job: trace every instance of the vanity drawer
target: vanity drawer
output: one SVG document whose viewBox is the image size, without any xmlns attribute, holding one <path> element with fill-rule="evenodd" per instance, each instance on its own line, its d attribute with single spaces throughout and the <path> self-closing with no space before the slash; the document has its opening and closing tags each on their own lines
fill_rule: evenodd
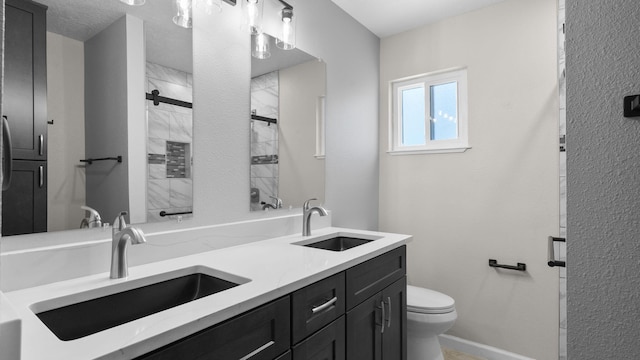
<svg viewBox="0 0 640 360">
<path fill-rule="evenodd" d="M 372 296 L 402 277 L 406 275 L 406 246 L 402 246 L 398 248 L 346 270 L 346 302 L 347 310 L 349 310 L 363 301 Z"/>
<path fill-rule="evenodd" d="M 293 347 L 293 360 L 313 360 L 317 359 L 330 360 L 344 360 L 346 356 L 346 343 L 345 316 L 343 315 L 337 320 Z"/>
<path fill-rule="evenodd" d="M 296 343 L 328 324 L 340 316 L 345 313 L 345 273 L 343 272 L 317 282 L 297 291 L 292 294 L 292 344 Z"/>
<path fill-rule="evenodd" d="M 255 309 L 223 323 L 204 330 L 168 345 L 151 353 L 142 356 L 137 359 L 171 360 L 180 359 L 237 359 L 272 360 L 289 349 L 290 345 L 290 298 L 287 296 Z"/>
</svg>

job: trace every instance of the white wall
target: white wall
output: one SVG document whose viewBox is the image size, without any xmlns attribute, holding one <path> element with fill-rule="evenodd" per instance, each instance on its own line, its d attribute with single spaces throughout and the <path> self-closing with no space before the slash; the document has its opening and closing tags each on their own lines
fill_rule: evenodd
<svg viewBox="0 0 640 360">
<path fill-rule="evenodd" d="M 84 43 L 53 33 L 47 32 L 47 99 L 48 119 L 55 123 L 48 126 L 48 174 L 47 211 L 48 231 L 55 231 L 78 228 L 86 213 L 79 207 L 85 204 L 85 191 L 86 181 L 84 169 L 80 165 L 79 159 L 85 159 L 84 114 Z"/>
<path fill-rule="evenodd" d="M 143 222 L 146 218 L 145 203 L 146 156 L 146 127 L 144 101 L 144 86 L 145 64 L 144 56 L 139 52 L 144 52 L 144 36 L 141 20 L 128 15 L 115 22 L 103 31 L 85 42 L 85 134 L 86 156 L 92 158 L 114 157 L 119 155 L 123 157 L 123 162 L 107 161 L 96 162 L 86 167 L 87 189 L 87 205 L 96 209 L 107 222 L 111 222 L 120 211 L 126 210 L 130 212 L 130 222 L 136 223 Z M 128 119 L 138 119 L 138 121 L 128 121 Z"/>
<path fill-rule="evenodd" d="M 377 226 L 378 188 L 377 136 L 378 62 L 379 39 L 345 13 L 329 0 L 301 0 L 293 3 L 297 19 L 297 47 L 327 62 L 327 139 L 326 174 L 326 207 L 333 211 L 334 225 L 374 230 Z M 250 39 L 248 35 L 240 31 L 241 17 L 240 6 L 233 7 L 223 4 L 223 12 L 210 15 L 196 12 L 194 18 L 194 222 L 199 223 L 218 223 L 249 217 L 249 165 L 250 153 L 249 125 Z M 265 27 L 269 33 L 279 21 L 274 10 L 268 7 L 278 5 L 269 3 L 265 8 Z"/>
<path fill-rule="evenodd" d="M 301 206 L 307 199 L 314 198 L 319 200 L 313 204 L 324 204 L 325 184 L 325 160 L 314 157 L 316 150 L 316 105 L 319 96 L 324 96 L 326 92 L 325 63 L 313 60 L 302 64 L 279 71 L 280 98 L 279 137 L 279 196 L 283 201 L 285 205 L 290 204 L 296 207 Z"/>
<path fill-rule="evenodd" d="M 567 178 L 568 182 L 567 205 L 568 351 L 569 359 L 637 359 L 640 353 L 640 308 L 638 299 L 640 295 L 640 223 L 639 219 L 640 189 L 640 153 L 637 149 L 640 137 L 640 118 L 624 118 L 622 106 L 623 96 L 640 94 L 640 43 L 637 35 L 640 22 L 640 8 L 636 0 L 608 1 L 589 1 L 567 0 Z"/>
<path fill-rule="evenodd" d="M 415 240 L 408 245 L 408 275 L 410 283 L 444 292 L 455 299 L 459 317 L 450 334 L 538 359 L 558 359 L 558 270 L 546 266 L 547 236 L 559 234 L 558 150 L 558 108 L 556 29 L 556 0 L 509 0 L 493 6 L 384 39 L 381 43 L 380 98 L 380 230 L 413 234 Z M 388 96 L 388 81 L 412 75 L 461 66 L 468 68 L 469 108 L 469 141 L 472 148 L 463 153 L 394 156 L 387 154 Z M 507 264 L 526 263 L 527 273 L 492 269 L 488 265 L 488 258 Z"/>
</svg>

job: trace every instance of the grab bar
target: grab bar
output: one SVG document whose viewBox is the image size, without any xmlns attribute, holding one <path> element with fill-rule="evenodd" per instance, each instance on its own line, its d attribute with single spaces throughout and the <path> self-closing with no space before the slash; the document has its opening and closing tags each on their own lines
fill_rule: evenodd
<svg viewBox="0 0 640 360">
<path fill-rule="evenodd" d="M 522 271 L 526 271 L 526 264 L 524 263 L 517 263 L 517 266 L 498 264 L 496 259 L 489 259 L 489 266 L 491 267 L 498 268 L 502 268 L 511 270 Z"/>
<path fill-rule="evenodd" d="M 547 263 L 549 267 L 566 267 L 566 262 L 564 261 L 555 260 L 554 247 L 554 242 L 565 242 L 566 244 L 566 238 L 564 238 L 549 236 L 548 239 L 548 261 Z"/>
<path fill-rule="evenodd" d="M 3 168 L 2 191 L 9 189 L 11 183 L 12 173 L 12 144 L 9 126 L 8 120 L 7 116 L 3 116 L 2 124 L 3 138 Z"/>
</svg>

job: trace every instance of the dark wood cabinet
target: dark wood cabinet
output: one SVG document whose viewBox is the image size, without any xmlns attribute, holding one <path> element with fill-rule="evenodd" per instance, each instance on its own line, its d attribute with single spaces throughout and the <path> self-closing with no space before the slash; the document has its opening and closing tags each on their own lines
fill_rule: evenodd
<svg viewBox="0 0 640 360">
<path fill-rule="evenodd" d="M 331 322 L 340 316 L 345 313 L 345 273 L 340 273 L 310 285 L 297 291 L 292 294 L 292 343 L 296 343 L 300 341 Z"/>
<path fill-rule="evenodd" d="M 292 355 L 291 351 L 287 351 L 286 353 L 276 358 L 275 360 L 292 360 Z"/>
<path fill-rule="evenodd" d="M 380 360 L 382 355 L 381 353 L 382 329 L 382 294 L 378 293 L 358 305 L 347 313 L 346 329 L 347 347 L 347 360 L 363 360 L 367 359 L 376 360 Z"/>
<path fill-rule="evenodd" d="M 387 360 L 406 360 L 407 356 L 406 343 L 406 324 L 407 319 L 406 302 L 406 277 L 403 277 L 382 291 L 382 298 L 383 304 L 387 306 L 384 322 L 385 329 L 382 335 L 382 359 Z"/>
<path fill-rule="evenodd" d="M 293 347 L 293 360 L 345 360 L 345 348 L 346 344 L 345 331 L 345 316 L 343 315 L 337 320 L 315 333 L 311 336 Z"/>
<path fill-rule="evenodd" d="M 404 246 L 393 250 L 346 270 L 346 286 L 347 292 L 346 296 L 347 304 L 347 309 L 350 309 L 366 299 L 372 296 L 384 288 L 390 285 L 397 280 L 405 276 L 406 272 L 406 249 Z"/>
<path fill-rule="evenodd" d="M 223 360 L 234 359 L 273 360 L 290 349 L 290 297 L 285 297 L 241 315 L 228 321 L 197 333 L 138 358 L 148 360 L 161 360 L 190 359 L 194 360 L 215 359 Z"/>
<path fill-rule="evenodd" d="M 46 162 L 36 161 L 13 160 L 13 164 L 11 186 L 9 190 L 2 192 L 2 236 L 17 235 L 22 234 L 44 232 L 47 230 L 47 189 L 46 184 L 47 166 Z"/>
<path fill-rule="evenodd" d="M 189 360 L 219 359 L 288 360 L 406 360 L 406 247 L 402 246 L 351 268 L 316 282 L 275 301 L 175 342 L 138 358 L 148 360 L 180 359 Z"/>
<path fill-rule="evenodd" d="M 7 118 L 11 130 L 13 150 L 13 158 L 21 160 L 47 160 L 47 110 L 46 87 L 46 7 L 28 0 L 5 0 L 5 42 L 3 112 Z"/>
<path fill-rule="evenodd" d="M 406 359 L 406 278 L 403 277 L 391 285 L 358 305 L 347 313 L 346 333 L 347 337 L 347 360 L 397 360 Z"/>
<path fill-rule="evenodd" d="M 406 360 L 406 247 L 403 246 L 349 269 L 346 271 L 347 311 L 346 333 L 347 339 L 347 360 Z"/>
<path fill-rule="evenodd" d="M 8 123 L 11 135 L 13 171 L 10 172 L 11 180 L 9 188 L 2 192 L 2 236 L 42 232 L 47 231 L 47 117 L 46 80 L 46 7 L 28 0 L 5 0 L 5 25 L 3 111 Z"/>
</svg>

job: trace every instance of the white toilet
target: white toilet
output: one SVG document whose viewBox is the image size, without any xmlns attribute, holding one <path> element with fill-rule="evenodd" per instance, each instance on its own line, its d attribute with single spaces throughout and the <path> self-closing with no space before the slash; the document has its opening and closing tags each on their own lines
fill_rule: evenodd
<svg viewBox="0 0 640 360">
<path fill-rule="evenodd" d="M 428 289 L 407 285 L 407 360 L 443 360 L 443 357 L 438 338 L 438 336 L 448 330 L 454 323 L 457 317 L 454 299 L 444 294 Z"/>
</svg>

